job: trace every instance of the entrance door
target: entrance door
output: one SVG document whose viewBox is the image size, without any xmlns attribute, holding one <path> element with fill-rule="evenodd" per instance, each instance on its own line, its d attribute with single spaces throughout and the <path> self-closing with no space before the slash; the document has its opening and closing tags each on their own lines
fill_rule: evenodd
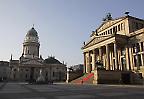
<svg viewBox="0 0 144 99">
<path fill-rule="evenodd" d="M 30 82 L 33 82 L 34 80 L 34 69 L 35 68 L 31 67 L 30 72 Z"/>
</svg>

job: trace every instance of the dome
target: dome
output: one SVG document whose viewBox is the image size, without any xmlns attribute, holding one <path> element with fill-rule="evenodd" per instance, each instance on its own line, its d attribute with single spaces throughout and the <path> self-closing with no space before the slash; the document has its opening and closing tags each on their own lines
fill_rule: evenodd
<svg viewBox="0 0 144 99">
<path fill-rule="evenodd" d="M 43 61 L 45 62 L 43 63 L 50 64 L 62 64 L 62 63 L 53 57 L 49 57 Z"/>
<path fill-rule="evenodd" d="M 37 37 L 38 35 L 37 31 L 33 28 L 35 27 L 33 27 L 27 32 L 26 36 L 30 36 Z"/>
</svg>

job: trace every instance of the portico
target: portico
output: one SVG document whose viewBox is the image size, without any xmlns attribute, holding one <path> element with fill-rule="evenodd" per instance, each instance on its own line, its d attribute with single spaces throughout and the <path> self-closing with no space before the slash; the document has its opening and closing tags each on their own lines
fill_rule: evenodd
<svg viewBox="0 0 144 99">
<path fill-rule="evenodd" d="M 117 63 L 121 61 L 122 62 L 122 58 L 120 58 L 122 54 L 120 50 L 124 48 L 128 50 L 128 48 L 125 48 L 126 38 L 119 35 L 112 35 L 110 36 L 106 36 L 103 38 L 97 37 L 86 45 L 84 51 L 85 67 L 85 72 L 88 73 L 89 73 L 95 69 L 99 68 L 95 65 L 97 65 L 96 62 L 101 62 L 106 70 L 124 70 L 124 68 L 122 64 L 122 63 Z M 96 43 L 92 45 L 91 43 L 95 43 L 94 42 Z M 126 63 L 129 65 L 129 62 Z"/>
</svg>

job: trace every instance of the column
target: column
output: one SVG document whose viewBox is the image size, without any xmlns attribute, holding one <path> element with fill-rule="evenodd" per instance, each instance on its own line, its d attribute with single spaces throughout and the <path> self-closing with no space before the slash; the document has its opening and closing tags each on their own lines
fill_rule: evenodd
<svg viewBox="0 0 144 99">
<path fill-rule="evenodd" d="M 112 66 L 112 70 L 115 70 L 115 65 L 114 56 L 114 52 L 115 51 L 111 52 L 111 60 Z"/>
<path fill-rule="evenodd" d="M 99 49 L 99 60 L 102 61 L 102 50 L 100 46 Z"/>
<path fill-rule="evenodd" d="M 113 70 L 112 59 L 112 53 L 113 52 L 109 51 L 109 54 L 110 58 L 109 56 L 110 60 L 110 70 Z"/>
<path fill-rule="evenodd" d="M 133 49 L 131 45 L 129 49 L 130 59 L 130 65 L 132 70 L 134 70 L 134 60 L 133 53 Z"/>
<path fill-rule="evenodd" d="M 87 52 L 85 56 L 86 62 L 85 66 L 86 64 L 85 68 L 87 70 L 85 70 L 87 74 L 88 72 L 89 68 L 88 70 L 89 62 L 88 64 L 89 60 L 88 58 L 90 58 L 88 56 L 89 52 Z"/>
<path fill-rule="evenodd" d="M 86 73 L 86 53 L 85 52 L 83 53 L 84 57 L 84 62 L 83 73 Z"/>
<path fill-rule="evenodd" d="M 115 61 L 115 65 L 114 69 L 118 69 L 117 70 L 119 69 L 118 65 L 118 61 L 117 52 L 117 46 L 115 41 L 114 44 L 114 51 Z"/>
<path fill-rule="evenodd" d="M 131 70 L 130 63 L 129 53 L 129 49 L 127 45 L 126 48 L 126 58 L 125 56 L 126 60 L 126 66 L 127 68 L 125 69 L 130 70 Z"/>
<path fill-rule="evenodd" d="M 135 44 L 136 56 L 136 62 L 137 70 L 140 70 L 140 64 L 138 56 L 139 54 L 137 53 L 141 52 L 137 49 L 137 45 L 138 46 L 140 45 L 138 44 L 139 45 Z"/>
<path fill-rule="evenodd" d="M 93 62 L 92 66 L 92 70 L 94 70 L 96 66 L 96 52 L 94 48 L 93 53 L 93 57 L 92 64 Z"/>
<path fill-rule="evenodd" d="M 66 78 L 67 76 L 66 80 L 66 83 L 69 83 L 69 70 L 67 66 L 67 73 Z"/>
<path fill-rule="evenodd" d="M 91 65 L 90 60 L 90 51 L 88 52 L 87 65 L 87 73 L 90 73 L 91 69 L 90 63 Z"/>
<path fill-rule="evenodd" d="M 141 61 L 143 67 L 144 65 L 144 60 L 143 62 L 144 57 L 142 52 L 141 57 Z"/>
<path fill-rule="evenodd" d="M 110 70 L 110 62 L 109 51 L 109 47 L 107 43 L 106 48 L 106 60 L 107 58 L 106 65 L 106 70 Z"/>
<path fill-rule="evenodd" d="M 144 66 L 143 57 L 144 59 L 143 54 L 144 53 L 139 54 L 141 55 L 141 62 L 142 66 Z M 142 47 L 143 47 L 141 43 L 141 41 L 139 44 L 140 48 L 140 52 L 143 52 Z"/>
</svg>

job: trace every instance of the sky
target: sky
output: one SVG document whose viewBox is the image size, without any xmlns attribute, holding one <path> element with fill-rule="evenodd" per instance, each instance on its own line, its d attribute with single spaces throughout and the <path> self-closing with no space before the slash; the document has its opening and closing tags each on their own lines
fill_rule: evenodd
<svg viewBox="0 0 144 99">
<path fill-rule="evenodd" d="M 40 45 L 40 53 L 44 59 L 49 56 L 53 56 L 62 62 L 63 60 L 69 66 L 83 63 L 83 53 L 81 49 L 84 41 L 88 41 L 90 37 L 91 32 L 95 30 L 102 23 L 102 19 L 106 16 L 106 13 L 111 13 L 113 18 L 117 18 L 123 16 L 126 11 L 129 11 L 131 16 L 137 17 L 143 19 L 144 19 L 144 13 L 142 12 L 144 8 L 143 3 L 144 5 L 144 0 L 0 0 L 0 61 L 9 61 L 11 53 L 13 55 L 13 59 L 18 59 L 22 55 L 22 51 L 23 43 L 27 31 L 31 29 L 33 24 L 38 33 L 39 37 Z"/>
</svg>

